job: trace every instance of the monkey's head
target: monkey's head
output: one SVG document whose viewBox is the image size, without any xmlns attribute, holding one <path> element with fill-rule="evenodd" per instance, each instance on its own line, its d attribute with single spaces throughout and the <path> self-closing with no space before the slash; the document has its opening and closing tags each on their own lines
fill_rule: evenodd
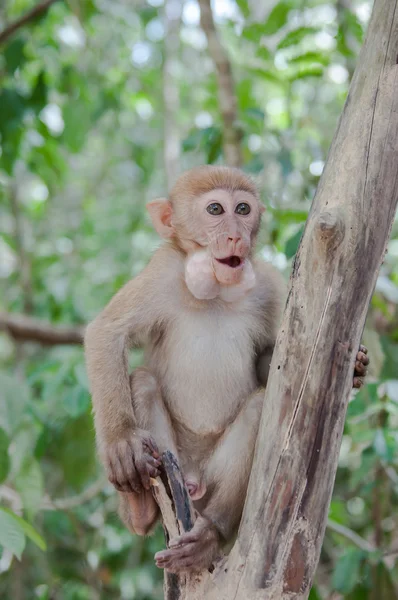
<svg viewBox="0 0 398 600">
<path fill-rule="evenodd" d="M 165 239 L 171 239 L 187 254 L 186 269 L 186 283 L 193 294 L 199 298 L 213 298 L 220 293 L 220 288 L 239 285 L 248 289 L 254 285 L 254 274 L 251 266 L 250 259 L 258 230 L 263 209 L 258 196 L 258 192 L 253 182 L 239 170 L 225 167 L 204 166 L 191 169 L 179 178 L 171 191 L 169 199 L 159 199 L 147 205 L 156 231 Z M 231 295 L 230 289 L 225 294 Z"/>
</svg>

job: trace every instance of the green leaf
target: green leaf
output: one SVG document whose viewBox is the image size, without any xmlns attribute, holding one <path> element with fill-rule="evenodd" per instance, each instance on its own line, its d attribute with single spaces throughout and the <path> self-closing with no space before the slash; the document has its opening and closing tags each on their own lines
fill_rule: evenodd
<svg viewBox="0 0 398 600">
<path fill-rule="evenodd" d="M 286 24 L 288 19 L 289 13 L 292 8 L 292 4 L 289 2 L 282 2 L 277 3 L 270 13 L 266 21 L 263 26 L 263 35 L 273 35 Z"/>
<path fill-rule="evenodd" d="M 24 409 L 30 398 L 30 394 L 29 390 L 25 384 L 20 382 L 14 377 L 3 372 L 0 372 L 0 388 L 1 392 L 0 411 L 0 427 L 4 429 L 8 435 L 12 435 L 19 425 L 20 425 Z"/>
<path fill-rule="evenodd" d="M 64 130 L 62 136 L 62 140 L 72 152 L 76 153 L 83 147 L 91 125 L 91 110 L 88 104 L 80 100 L 72 100 L 63 108 Z"/>
<path fill-rule="evenodd" d="M 65 481 L 76 489 L 80 489 L 87 483 L 87 479 L 94 474 L 96 466 L 95 441 L 94 436 L 94 428 L 91 414 L 87 412 L 77 418 L 68 422 L 64 428 L 61 434 L 57 436 L 54 444 L 49 449 L 61 465 L 63 469 Z"/>
<path fill-rule="evenodd" d="M 317 587 L 312 587 L 312 588 L 309 595 L 308 600 L 322 600 L 322 598 L 318 592 L 316 588 Z"/>
<path fill-rule="evenodd" d="M 33 526 L 21 517 L 13 513 L 10 509 L 1 506 L 1 510 L 8 514 L 19 524 L 25 535 L 43 551 L 47 549 L 46 543 L 42 536 L 39 534 Z"/>
<path fill-rule="evenodd" d="M 364 551 L 356 549 L 350 548 L 345 553 L 338 561 L 333 574 L 332 581 L 333 589 L 341 593 L 346 594 L 352 591 L 359 582 L 360 578 L 360 572 L 361 564 L 365 556 Z"/>
<path fill-rule="evenodd" d="M 294 74 L 289 77 L 289 81 L 293 82 L 294 81 L 307 78 L 313 77 L 318 78 L 323 76 L 324 70 L 322 66 L 317 66 L 313 65 L 315 66 L 301 69 Z"/>
<path fill-rule="evenodd" d="M 304 210 L 300 210 L 278 209 L 270 207 L 269 210 L 278 222 L 284 224 L 296 223 L 300 223 L 305 222 L 308 216 L 308 211 Z"/>
<path fill-rule="evenodd" d="M 23 529 L 19 523 L 15 519 L 5 512 L 1 506 L 0 508 L 0 545 L 8 550 L 20 560 L 23 550 L 24 550 L 26 541 Z"/>
<path fill-rule="evenodd" d="M 253 119 L 261 121 L 264 121 L 265 115 L 264 111 L 260 109 L 257 107 L 252 107 L 245 110 L 245 115 Z"/>
<path fill-rule="evenodd" d="M 317 28 L 311 27 L 300 27 L 296 29 L 289 32 L 278 44 L 278 49 L 286 48 L 299 43 L 306 37 L 309 35 L 313 35 L 319 31 Z"/>
<path fill-rule="evenodd" d="M 286 242 L 285 249 L 285 254 L 287 258 L 291 258 L 296 254 L 302 235 L 304 231 L 304 226 L 303 226 Z"/>
<path fill-rule="evenodd" d="M 256 56 L 261 59 L 264 60 L 268 60 L 272 58 L 272 54 L 271 52 L 266 46 L 262 45 L 261 45 L 256 52 Z"/>
<path fill-rule="evenodd" d="M 23 463 L 20 471 L 15 480 L 15 487 L 18 490 L 22 500 L 24 508 L 28 513 L 33 514 L 38 511 L 43 494 L 43 476 L 39 464 L 34 458 L 27 456 Z"/>
<path fill-rule="evenodd" d="M 45 82 L 45 75 L 44 71 L 41 71 L 37 79 L 36 84 L 32 92 L 28 102 L 29 107 L 38 113 L 44 108 L 47 103 L 47 86 Z"/>
<path fill-rule="evenodd" d="M 302 54 L 297 55 L 289 59 L 289 64 L 305 64 L 318 63 L 326 66 L 330 64 L 330 58 L 328 55 L 317 52 L 307 52 Z"/>
<path fill-rule="evenodd" d="M 25 40 L 20 37 L 11 41 L 5 48 L 3 52 L 3 56 L 5 60 L 6 65 L 6 69 L 9 74 L 13 74 L 17 69 L 22 67 L 26 60 L 25 51 Z"/>
<path fill-rule="evenodd" d="M 243 17 L 246 19 L 250 16 L 250 10 L 249 5 L 247 0 L 236 0 L 236 4 L 237 4 Z"/>
<path fill-rule="evenodd" d="M 10 464 L 10 460 L 8 452 L 9 440 L 8 436 L 4 430 L 0 427 L 0 483 L 5 481 L 9 472 Z"/>
<path fill-rule="evenodd" d="M 79 416 L 85 412 L 90 405 L 90 396 L 86 390 L 80 386 L 76 386 L 68 393 L 64 397 L 63 404 L 67 412 L 70 416 L 74 418 Z"/>
</svg>

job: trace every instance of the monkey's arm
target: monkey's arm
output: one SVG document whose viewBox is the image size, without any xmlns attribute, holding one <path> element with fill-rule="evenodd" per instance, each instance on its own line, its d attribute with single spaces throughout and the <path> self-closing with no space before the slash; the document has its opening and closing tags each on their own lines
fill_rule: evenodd
<svg viewBox="0 0 398 600">
<path fill-rule="evenodd" d="M 128 347 L 142 345 L 148 337 L 153 326 L 159 325 L 164 317 L 164 296 L 171 281 L 164 282 L 164 273 L 169 278 L 167 267 L 167 251 L 163 249 L 158 250 L 145 270 L 136 278 L 125 285 L 114 297 L 98 317 L 88 326 L 85 337 L 85 349 L 87 369 L 93 403 L 98 450 L 108 472 L 108 476 L 118 482 L 127 480 L 134 467 L 134 463 L 130 464 L 132 454 L 141 457 L 144 453 L 156 455 L 156 448 L 146 433 L 138 431 L 132 405 L 128 366 Z"/>
</svg>

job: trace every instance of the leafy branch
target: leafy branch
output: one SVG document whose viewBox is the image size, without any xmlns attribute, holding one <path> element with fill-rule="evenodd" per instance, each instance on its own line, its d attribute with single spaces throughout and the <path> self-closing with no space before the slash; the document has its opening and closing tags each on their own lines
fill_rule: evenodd
<svg viewBox="0 0 398 600">
<path fill-rule="evenodd" d="M 46 0 L 40 3 L 5 28 L 0 34 L 0 44 L 3 44 L 8 41 L 9 38 L 14 35 L 17 30 L 26 25 L 34 21 L 44 15 L 53 4 L 59 0 Z"/>
</svg>

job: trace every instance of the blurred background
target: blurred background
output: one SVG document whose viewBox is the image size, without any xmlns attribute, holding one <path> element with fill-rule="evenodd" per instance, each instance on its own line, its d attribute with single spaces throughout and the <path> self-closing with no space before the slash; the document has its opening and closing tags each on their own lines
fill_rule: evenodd
<svg viewBox="0 0 398 600">
<path fill-rule="evenodd" d="M 215 0 L 211 11 L 207 0 L 196 0 L 0 0 L 0 574 L 0 596 L 7 599 L 72 600 L 132 599 L 153 600 L 162 597 L 162 573 L 154 567 L 153 554 L 164 545 L 161 529 L 149 540 L 131 536 L 121 525 L 116 514 L 116 497 L 96 459 L 92 416 L 81 342 L 83 328 L 129 278 L 139 273 L 159 243 L 145 212 L 146 201 L 165 195 L 179 172 L 202 163 L 239 164 L 258 181 L 266 211 L 258 251 L 289 277 L 290 267 L 346 96 L 373 4 L 366 0 L 281 0 L 277 2 L 250 0 Z M 396 222 L 370 310 L 364 337 L 371 354 L 371 371 L 366 387 L 350 401 L 327 533 L 311 600 L 391 600 L 398 597 L 398 531 L 397 527 L 398 461 L 398 226 Z M 140 351 L 131 354 L 131 367 L 140 364 Z"/>
</svg>

